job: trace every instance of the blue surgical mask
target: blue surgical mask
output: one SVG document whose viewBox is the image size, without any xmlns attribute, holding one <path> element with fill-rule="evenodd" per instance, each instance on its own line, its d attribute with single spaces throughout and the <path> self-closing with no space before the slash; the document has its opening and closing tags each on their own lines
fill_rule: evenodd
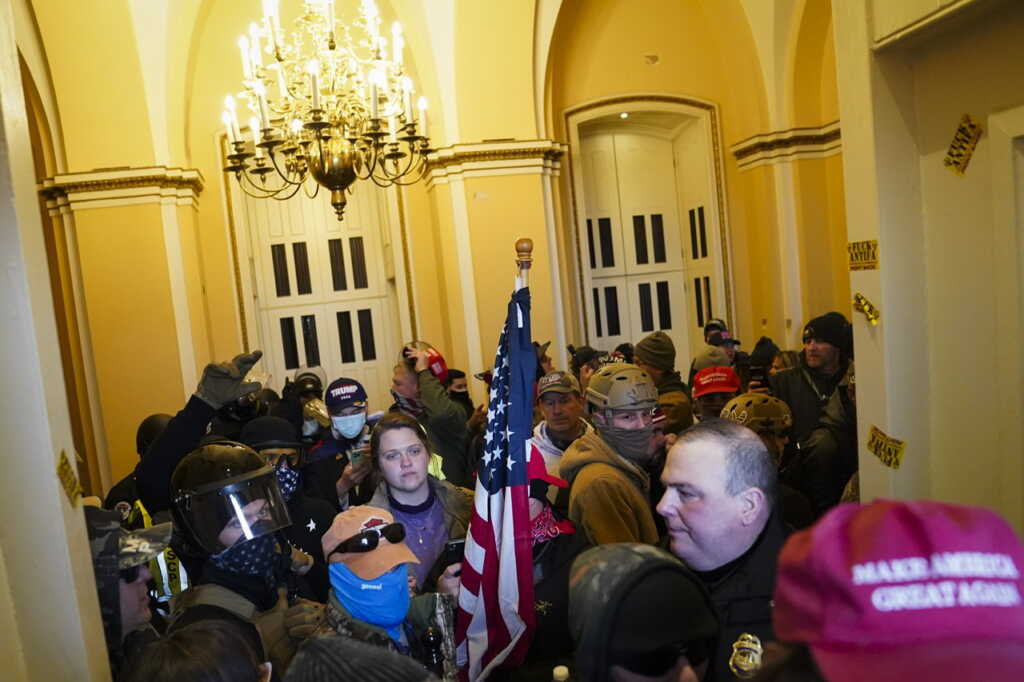
<svg viewBox="0 0 1024 682">
<path fill-rule="evenodd" d="M 407 563 L 402 564 L 372 580 L 363 580 L 352 572 L 343 562 L 329 563 L 329 578 L 336 597 L 354 619 L 383 628 L 394 641 L 399 642 L 401 637 L 401 626 L 407 615 L 410 603 Z"/>
<path fill-rule="evenodd" d="M 332 428 L 345 439 L 353 439 L 360 434 L 366 422 L 366 415 L 364 411 L 357 414 L 345 416 L 331 416 Z"/>
</svg>

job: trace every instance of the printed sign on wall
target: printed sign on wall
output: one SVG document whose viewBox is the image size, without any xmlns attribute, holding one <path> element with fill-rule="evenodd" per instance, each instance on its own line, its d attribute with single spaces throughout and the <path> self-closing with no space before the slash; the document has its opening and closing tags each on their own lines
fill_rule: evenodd
<svg viewBox="0 0 1024 682">
<path fill-rule="evenodd" d="M 981 125 L 968 114 L 964 114 L 957 129 L 944 160 L 944 165 L 955 173 L 962 176 L 966 171 L 967 167 L 983 131 Z"/>
<path fill-rule="evenodd" d="M 856 270 L 871 270 L 878 269 L 878 244 L 877 240 L 866 240 L 862 241 L 848 242 L 849 267 L 851 271 Z"/>
<path fill-rule="evenodd" d="M 889 436 L 872 424 L 869 434 L 867 449 L 879 459 L 884 465 L 894 469 L 899 469 L 906 449 L 906 442 Z"/>
</svg>

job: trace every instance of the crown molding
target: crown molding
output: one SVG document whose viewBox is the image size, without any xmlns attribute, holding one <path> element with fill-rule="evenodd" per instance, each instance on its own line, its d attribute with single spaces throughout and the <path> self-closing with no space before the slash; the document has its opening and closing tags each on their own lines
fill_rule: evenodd
<svg viewBox="0 0 1024 682">
<path fill-rule="evenodd" d="M 821 158 L 842 153 L 841 132 L 839 121 L 834 121 L 818 127 L 802 127 L 760 134 L 744 139 L 730 147 L 740 170 L 746 170 L 762 165 L 787 162 L 807 158 Z"/>
<path fill-rule="evenodd" d="M 551 140 L 497 140 L 471 144 L 457 144 L 433 151 L 428 159 L 429 184 L 440 184 L 455 176 L 472 177 L 478 176 L 530 174 L 558 175 L 560 168 L 560 160 L 568 149 L 567 145 Z"/>
<path fill-rule="evenodd" d="M 37 189 L 47 202 L 55 205 L 68 205 L 73 210 L 151 203 L 196 204 L 204 185 L 202 174 L 196 169 L 169 168 L 162 166 L 153 167 L 100 169 L 77 173 L 61 174 L 41 180 Z"/>
</svg>

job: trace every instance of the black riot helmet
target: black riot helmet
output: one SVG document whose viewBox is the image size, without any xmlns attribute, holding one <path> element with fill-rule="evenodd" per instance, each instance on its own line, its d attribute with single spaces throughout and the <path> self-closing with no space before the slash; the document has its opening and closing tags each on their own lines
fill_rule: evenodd
<svg viewBox="0 0 1024 682">
<path fill-rule="evenodd" d="M 137 430 L 136 438 L 137 452 L 140 457 L 144 456 L 149 447 L 162 433 L 172 419 L 171 415 L 163 413 L 157 413 L 149 416 L 141 422 Z"/>
<path fill-rule="evenodd" d="M 171 479 L 174 520 L 196 545 L 213 556 L 236 544 L 254 539 L 291 525 L 291 520 L 280 492 L 274 468 L 252 449 L 242 444 L 229 441 L 221 441 L 204 445 L 187 455 L 176 467 Z"/>
</svg>

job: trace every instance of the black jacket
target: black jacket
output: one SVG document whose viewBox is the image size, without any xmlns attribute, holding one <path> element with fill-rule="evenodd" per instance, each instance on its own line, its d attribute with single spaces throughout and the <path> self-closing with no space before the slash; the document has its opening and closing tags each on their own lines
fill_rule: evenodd
<svg viewBox="0 0 1024 682">
<path fill-rule="evenodd" d="M 513 670 L 499 669 L 489 677 L 496 682 L 525 682 L 550 678 L 553 668 L 559 665 L 573 666 L 573 643 L 570 635 L 568 619 L 569 599 L 569 577 L 573 562 L 577 556 L 593 546 L 584 533 L 578 531 L 574 534 L 562 534 L 551 540 L 534 547 L 534 573 L 541 576 L 534 586 L 536 628 L 524 663 Z"/>
<path fill-rule="evenodd" d="M 729 668 L 729 661 L 733 651 L 733 644 L 745 632 L 759 637 L 763 646 L 775 639 L 772 623 L 772 611 L 777 559 L 790 532 L 774 513 L 752 548 L 722 576 L 711 577 L 708 573 L 699 574 L 709 589 L 720 623 L 719 639 L 704 682 L 721 682 L 735 679 Z"/>
<path fill-rule="evenodd" d="M 140 499 L 151 515 L 171 508 L 170 483 L 174 469 L 183 458 L 197 448 L 216 410 L 197 397 L 193 395 L 182 410 L 173 417 L 159 437 L 153 443 L 135 469 L 135 480 Z M 301 486 L 287 505 L 293 524 L 283 532 L 292 545 L 313 556 L 317 563 L 293 590 L 305 597 L 325 601 L 328 587 L 326 565 L 323 559 L 320 538 L 329 527 L 334 517 L 334 510 L 328 505 L 304 497 Z M 204 560 L 180 546 L 175 548 L 193 582 L 207 581 L 209 576 L 203 576 Z M 271 599 L 274 595 L 267 594 L 265 599 Z M 257 604 L 258 597 L 250 600 Z M 233 589 L 236 585 L 223 585 Z"/>
<path fill-rule="evenodd" d="M 778 373 L 770 377 L 769 382 L 773 395 L 786 402 L 792 411 L 793 421 L 793 436 L 790 441 L 794 444 L 803 443 L 818 424 L 821 414 L 846 371 L 846 364 L 842 364 L 836 374 L 827 377 L 819 375 L 808 368 L 802 359 L 798 366 Z"/>
</svg>

